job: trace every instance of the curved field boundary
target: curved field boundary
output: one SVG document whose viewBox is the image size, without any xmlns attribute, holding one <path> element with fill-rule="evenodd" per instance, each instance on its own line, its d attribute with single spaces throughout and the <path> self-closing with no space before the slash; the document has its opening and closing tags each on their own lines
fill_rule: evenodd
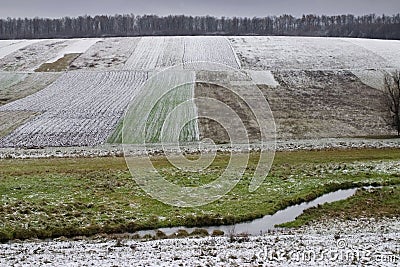
<svg viewBox="0 0 400 267">
<path fill-rule="evenodd" d="M 33 94 L 43 89 L 55 81 L 61 74 L 59 73 L 26 73 L 4 72 L 0 72 L 0 106 L 25 97 L 29 95 Z"/>
</svg>

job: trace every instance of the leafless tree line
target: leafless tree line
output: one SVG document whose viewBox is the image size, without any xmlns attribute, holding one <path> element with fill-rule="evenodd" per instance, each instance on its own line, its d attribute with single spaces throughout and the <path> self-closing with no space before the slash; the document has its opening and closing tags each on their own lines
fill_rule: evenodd
<svg viewBox="0 0 400 267">
<path fill-rule="evenodd" d="M 0 19 L 0 39 L 39 38 L 99 37 L 114 36 L 176 35 L 277 35 L 310 36 L 353 37 L 391 39 L 400 39 L 400 14 L 389 16 L 377 16 L 373 14 L 361 16 L 347 15 L 327 16 L 307 15 L 297 18 L 290 15 L 272 16 L 260 18 L 234 17 L 230 18 L 226 17 L 198 16 L 173 15 L 161 17 L 154 15 L 137 16 L 131 15 L 97 16 L 81 16 L 74 18 L 67 17 L 55 19 L 43 18 L 14 18 Z"/>
</svg>

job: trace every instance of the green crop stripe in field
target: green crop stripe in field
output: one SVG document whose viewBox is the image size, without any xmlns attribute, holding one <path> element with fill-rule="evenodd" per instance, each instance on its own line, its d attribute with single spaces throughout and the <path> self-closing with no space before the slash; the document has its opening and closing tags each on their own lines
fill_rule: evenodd
<svg viewBox="0 0 400 267">
<path fill-rule="evenodd" d="M 197 121 L 194 119 L 196 115 L 196 108 L 194 102 L 192 101 L 194 93 L 194 72 L 188 71 L 171 71 L 167 70 L 156 75 L 151 78 L 143 85 L 138 94 L 134 99 L 126 115 L 119 124 L 116 130 L 107 141 L 110 143 L 122 143 L 123 130 L 124 132 L 124 143 L 130 144 L 151 143 L 159 143 L 162 141 L 178 141 L 169 139 L 179 133 L 179 141 L 188 142 L 197 140 L 199 135 L 198 132 Z M 161 135 L 164 130 L 163 139 Z"/>
</svg>

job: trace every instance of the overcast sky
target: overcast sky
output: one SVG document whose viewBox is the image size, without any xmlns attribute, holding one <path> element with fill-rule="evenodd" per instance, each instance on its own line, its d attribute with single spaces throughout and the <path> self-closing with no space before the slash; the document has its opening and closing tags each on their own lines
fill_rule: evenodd
<svg viewBox="0 0 400 267">
<path fill-rule="evenodd" d="M 200 15 L 227 16 L 244 16 L 251 17 L 256 16 L 260 17 L 269 15 L 290 14 L 297 16 L 304 14 L 325 14 L 329 15 L 340 14 L 353 14 L 357 15 L 374 13 L 379 14 L 385 13 L 389 15 L 400 13 L 400 0 L 139 0 L 36 0 L 0 0 L 0 18 L 13 17 L 50 17 L 77 16 L 87 14 L 91 15 L 104 14 L 127 14 L 132 13 L 137 15 L 148 14 L 166 15 L 173 14 Z"/>
</svg>

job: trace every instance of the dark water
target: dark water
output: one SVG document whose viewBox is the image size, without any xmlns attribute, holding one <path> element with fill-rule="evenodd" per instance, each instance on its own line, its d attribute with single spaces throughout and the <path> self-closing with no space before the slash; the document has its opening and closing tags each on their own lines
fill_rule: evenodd
<svg viewBox="0 0 400 267">
<path fill-rule="evenodd" d="M 206 229 L 210 234 L 214 230 L 220 230 L 227 234 L 232 232 L 237 233 L 246 233 L 252 235 L 256 235 L 261 234 L 269 230 L 274 230 L 276 225 L 292 221 L 297 217 L 303 213 L 303 211 L 309 208 L 324 204 L 346 199 L 354 195 L 358 188 L 354 188 L 352 189 L 340 190 L 326 194 L 311 201 L 296 205 L 291 206 L 279 211 L 272 215 L 267 215 L 262 218 L 248 222 L 240 223 L 233 225 L 216 226 L 206 227 L 197 227 L 193 228 L 185 227 L 159 228 L 166 234 L 169 235 L 174 233 L 181 229 L 183 229 L 190 233 L 197 228 Z M 155 235 L 155 230 L 151 230 L 149 231 L 143 231 L 137 232 L 141 236 L 148 234 Z"/>
</svg>

